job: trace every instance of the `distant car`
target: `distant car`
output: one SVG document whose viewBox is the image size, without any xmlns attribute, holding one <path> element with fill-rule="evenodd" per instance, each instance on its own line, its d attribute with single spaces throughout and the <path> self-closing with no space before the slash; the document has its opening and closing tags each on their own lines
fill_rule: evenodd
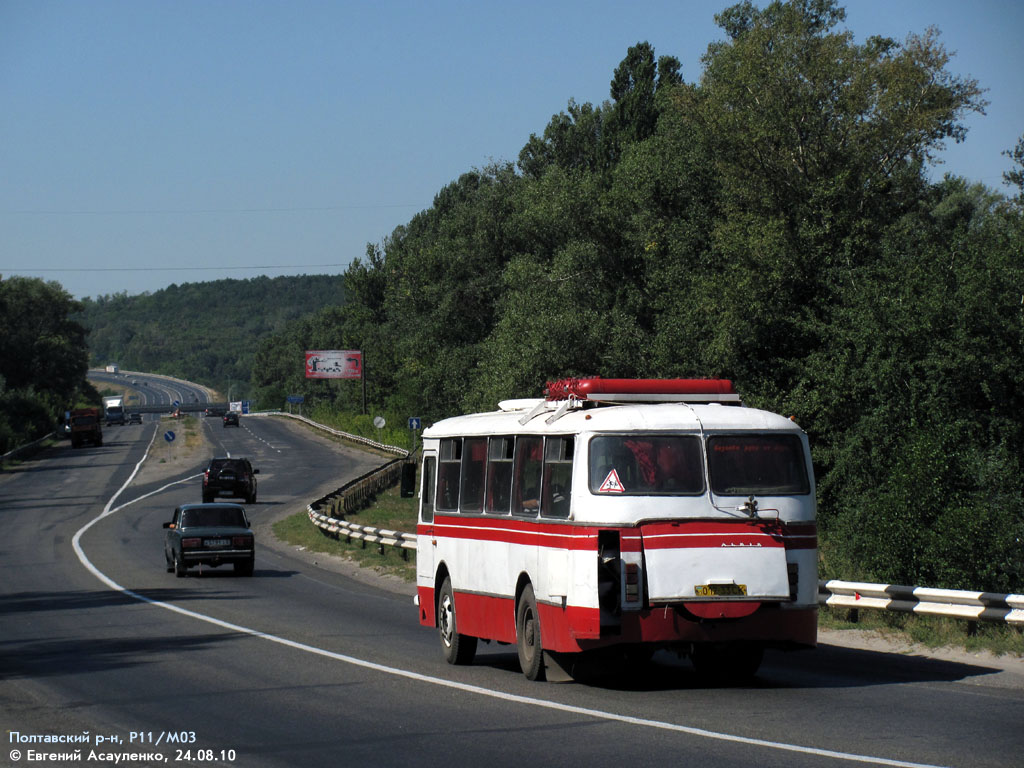
<svg viewBox="0 0 1024 768">
<path fill-rule="evenodd" d="M 255 475 L 259 473 L 259 469 L 253 469 L 248 459 L 218 457 L 212 459 L 208 467 L 204 472 L 202 482 L 202 499 L 204 503 L 213 501 L 217 496 L 227 496 L 245 499 L 246 503 L 253 504 L 257 498 L 257 481 Z"/>
<path fill-rule="evenodd" d="M 227 427 L 231 425 L 238 427 L 240 426 L 239 413 L 236 411 L 229 411 L 223 415 L 223 426 Z"/>
<path fill-rule="evenodd" d="M 127 424 L 142 424 L 142 414 L 138 412 L 132 412 L 128 414 Z"/>
<path fill-rule="evenodd" d="M 254 538 L 243 506 L 231 503 L 215 503 L 211 504 L 188 504 L 177 507 L 171 521 L 162 524 L 166 531 L 164 546 L 167 570 L 183 578 L 189 568 L 198 565 L 207 565 L 213 567 L 232 562 L 236 575 L 252 576 L 254 568 Z"/>
</svg>

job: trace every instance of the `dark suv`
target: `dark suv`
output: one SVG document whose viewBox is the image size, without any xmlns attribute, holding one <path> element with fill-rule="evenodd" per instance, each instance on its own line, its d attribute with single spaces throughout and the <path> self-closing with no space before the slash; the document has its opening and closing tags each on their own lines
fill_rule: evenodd
<svg viewBox="0 0 1024 768">
<path fill-rule="evenodd" d="M 224 458 L 213 458 L 204 473 L 202 484 L 202 499 L 204 503 L 212 502 L 217 496 L 227 496 L 243 498 L 249 504 L 255 503 L 257 498 L 257 481 L 255 477 L 259 470 L 253 469 L 248 459 Z"/>
</svg>

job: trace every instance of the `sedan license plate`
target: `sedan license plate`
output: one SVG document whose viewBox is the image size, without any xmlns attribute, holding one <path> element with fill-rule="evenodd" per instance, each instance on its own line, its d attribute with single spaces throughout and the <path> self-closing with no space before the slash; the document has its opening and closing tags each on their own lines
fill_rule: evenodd
<svg viewBox="0 0 1024 768">
<path fill-rule="evenodd" d="M 208 548 L 226 547 L 230 545 L 231 540 L 226 538 L 218 538 L 216 539 L 208 539 L 204 541 L 204 546 Z"/>
<path fill-rule="evenodd" d="M 695 596 L 702 597 L 746 596 L 747 592 L 746 585 L 729 583 L 731 584 L 717 584 L 695 585 Z"/>
</svg>

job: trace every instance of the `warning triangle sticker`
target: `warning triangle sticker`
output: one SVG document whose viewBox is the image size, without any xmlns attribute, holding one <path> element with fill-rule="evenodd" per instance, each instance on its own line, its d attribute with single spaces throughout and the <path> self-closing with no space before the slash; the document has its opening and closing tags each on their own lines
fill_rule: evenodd
<svg viewBox="0 0 1024 768">
<path fill-rule="evenodd" d="M 615 469 L 612 469 L 607 476 L 599 488 L 597 492 L 610 493 L 624 493 L 625 490 Z"/>
</svg>

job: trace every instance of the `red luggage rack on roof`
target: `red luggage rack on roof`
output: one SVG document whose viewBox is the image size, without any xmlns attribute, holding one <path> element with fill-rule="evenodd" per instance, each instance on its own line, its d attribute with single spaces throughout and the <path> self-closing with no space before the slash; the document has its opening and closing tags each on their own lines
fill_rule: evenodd
<svg viewBox="0 0 1024 768">
<path fill-rule="evenodd" d="M 595 377 L 591 378 L 568 378 L 546 383 L 545 392 L 547 401 L 574 400 L 602 403 L 662 403 L 671 402 L 740 404 L 740 396 L 736 393 L 731 380 L 721 379 L 605 379 Z"/>
</svg>

